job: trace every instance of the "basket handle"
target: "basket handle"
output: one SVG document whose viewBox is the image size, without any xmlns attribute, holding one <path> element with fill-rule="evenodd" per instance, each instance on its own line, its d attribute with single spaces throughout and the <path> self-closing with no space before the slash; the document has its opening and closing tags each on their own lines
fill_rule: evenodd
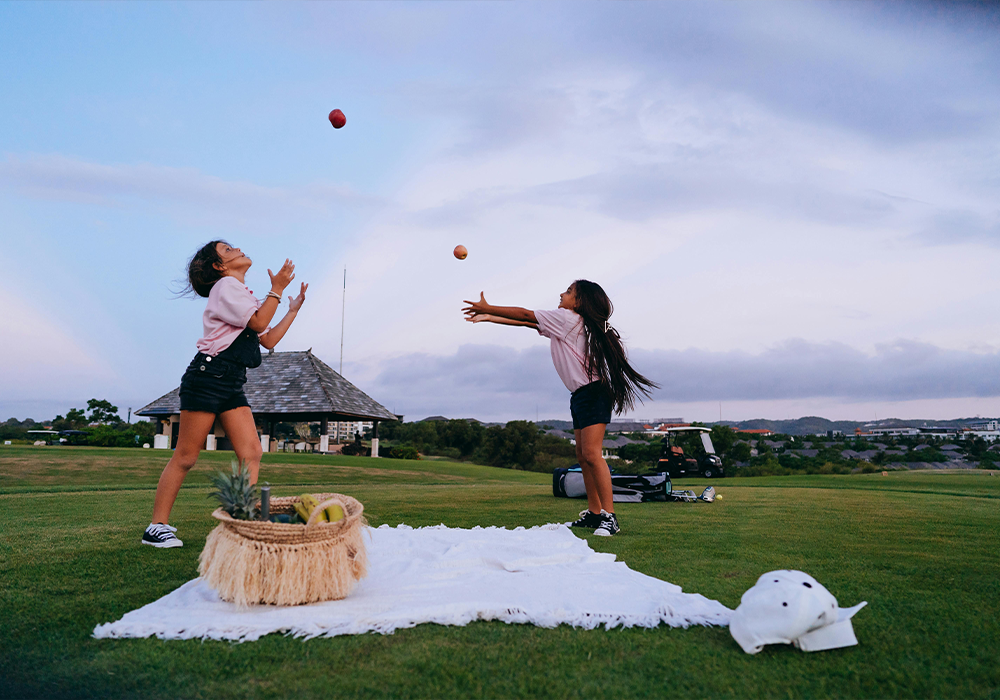
<svg viewBox="0 0 1000 700">
<path fill-rule="evenodd" d="M 346 519 L 348 514 L 345 501 L 338 496 L 334 496 L 318 504 L 313 510 L 306 524 L 307 528 L 314 525 L 319 521 L 319 518 L 328 506 L 333 505 L 340 505 L 344 512 L 344 518 Z"/>
</svg>

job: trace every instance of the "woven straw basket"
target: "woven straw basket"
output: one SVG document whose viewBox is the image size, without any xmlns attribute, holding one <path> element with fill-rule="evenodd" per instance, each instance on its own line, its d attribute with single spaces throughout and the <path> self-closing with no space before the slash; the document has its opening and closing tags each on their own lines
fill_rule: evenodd
<svg viewBox="0 0 1000 700">
<path fill-rule="evenodd" d="M 306 524 L 285 524 L 262 521 L 235 520 L 220 507 L 211 514 L 221 522 L 208 536 L 199 560 L 198 572 L 222 599 L 243 606 L 258 604 L 293 605 L 341 599 L 349 595 L 358 580 L 366 575 L 367 561 L 363 535 L 367 524 L 363 516 L 363 505 L 355 499 L 341 494 L 313 494 L 320 503 Z M 277 497 L 270 500 L 271 514 L 294 513 L 293 504 L 300 501 L 299 497 Z M 318 518 L 324 508 L 340 504 L 346 516 L 336 523 L 320 522 Z"/>
</svg>

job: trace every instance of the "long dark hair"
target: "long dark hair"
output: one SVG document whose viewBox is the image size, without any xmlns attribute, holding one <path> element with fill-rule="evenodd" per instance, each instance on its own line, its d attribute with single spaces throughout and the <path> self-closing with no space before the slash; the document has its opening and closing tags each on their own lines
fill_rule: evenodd
<svg viewBox="0 0 1000 700">
<path fill-rule="evenodd" d="M 187 284 L 181 292 L 181 296 L 192 292 L 201 297 L 208 297 L 213 286 L 224 274 L 214 266 L 217 264 L 223 265 L 223 261 L 217 250 L 217 244 L 222 243 L 229 245 L 225 240 L 215 240 L 206 244 L 193 255 L 188 264 Z"/>
<path fill-rule="evenodd" d="M 608 296 L 598 284 L 587 280 L 577 280 L 573 283 L 577 304 L 575 310 L 583 319 L 587 351 L 586 370 L 589 376 L 596 376 L 612 398 L 614 411 L 618 413 L 632 409 L 636 401 L 641 399 L 641 395 L 649 397 L 652 389 L 659 388 L 657 384 L 640 374 L 628 363 L 627 354 L 618 332 L 607 323 L 613 312 L 613 306 Z"/>
</svg>

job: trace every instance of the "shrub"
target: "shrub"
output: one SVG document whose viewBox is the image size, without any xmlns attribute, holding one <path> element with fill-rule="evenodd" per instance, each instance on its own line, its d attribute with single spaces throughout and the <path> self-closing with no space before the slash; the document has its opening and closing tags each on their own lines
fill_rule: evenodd
<svg viewBox="0 0 1000 700">
<path fill-rule="evenodd" d="M 384 451 L 380 449 L 380 455 L 385 457 L 394 459 L 415 460 L 421 459 L 420 455 L 416 449 L 416 448 L 409 446 L 395 446 L 386 448 Z"/>
<path fill-rule="evenodd" d="M 770 476 L 782 476 L 791 475 L 792 471 L 785 468 L 776 463 L 766 463 L 761 465 L 743 467 L 736 471 L 736 476 L 741 477 Z"/>
<path fill-rule="evenodd" d="M 542 473 L 551 473 L 557 468 L 567 468 L 573 466 L 576 462 L 575 456 L 571 457 L 556 454 L 549 452 L 541 452 L 536 455 L 534 463 L 525 469 Z"/>
<path fill-rule="evenodd" d="M 810 470 L 806 473 L 815 474 L 822 474 L 826 475 L 833 474 L 845 474 L 851 471 L 849 467 L 842 465 L 836 465 L 831 462 L 826 462 L 814 470 Z"/>
<path fill-rule="evenodd" d="M 340 454 L 348 456 L 370 456 L 371 450 L 358 442 L 345 444 Z"/>
<path fill-rule="evenodd" d="M 461 458 L 462 454 L 460 449 L 456 447 L 440 447 L 433 450 L 429 453 L 457 460 Z M 414 450 L 416 452 L 415 448 L 409 448 Z"/>
<path fill-rule="evenodd" d="M 143 436 L 139 430 L 130 429 L 126 423 L 116 425 L 102 425 L 87 429 L 86 443 L 91 446 L 112 447 L 141 447 Z"/>
</svg>

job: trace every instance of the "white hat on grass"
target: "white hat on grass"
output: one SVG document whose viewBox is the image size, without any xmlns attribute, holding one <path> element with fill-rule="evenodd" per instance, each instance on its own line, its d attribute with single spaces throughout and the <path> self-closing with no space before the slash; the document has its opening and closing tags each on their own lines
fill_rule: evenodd
<svg viewBox="0 0 1000 700">
<path fill-rule="evenodd" d="M 835 597 L 812 577 L 802 571 L 780 570 L 763 574 L 754 586 L 743 594 L 740 605 L 731 617 L 729 627 L 732 635 L 746 653 L 755 654 L 768 644 L 784 643 L 793 645 L 804 651 L 818 651 L 850 646 L 858 644 L 850 618 L 868 603 L 862 602 L 850 608 L 839 608 Z"/>
</svg>

